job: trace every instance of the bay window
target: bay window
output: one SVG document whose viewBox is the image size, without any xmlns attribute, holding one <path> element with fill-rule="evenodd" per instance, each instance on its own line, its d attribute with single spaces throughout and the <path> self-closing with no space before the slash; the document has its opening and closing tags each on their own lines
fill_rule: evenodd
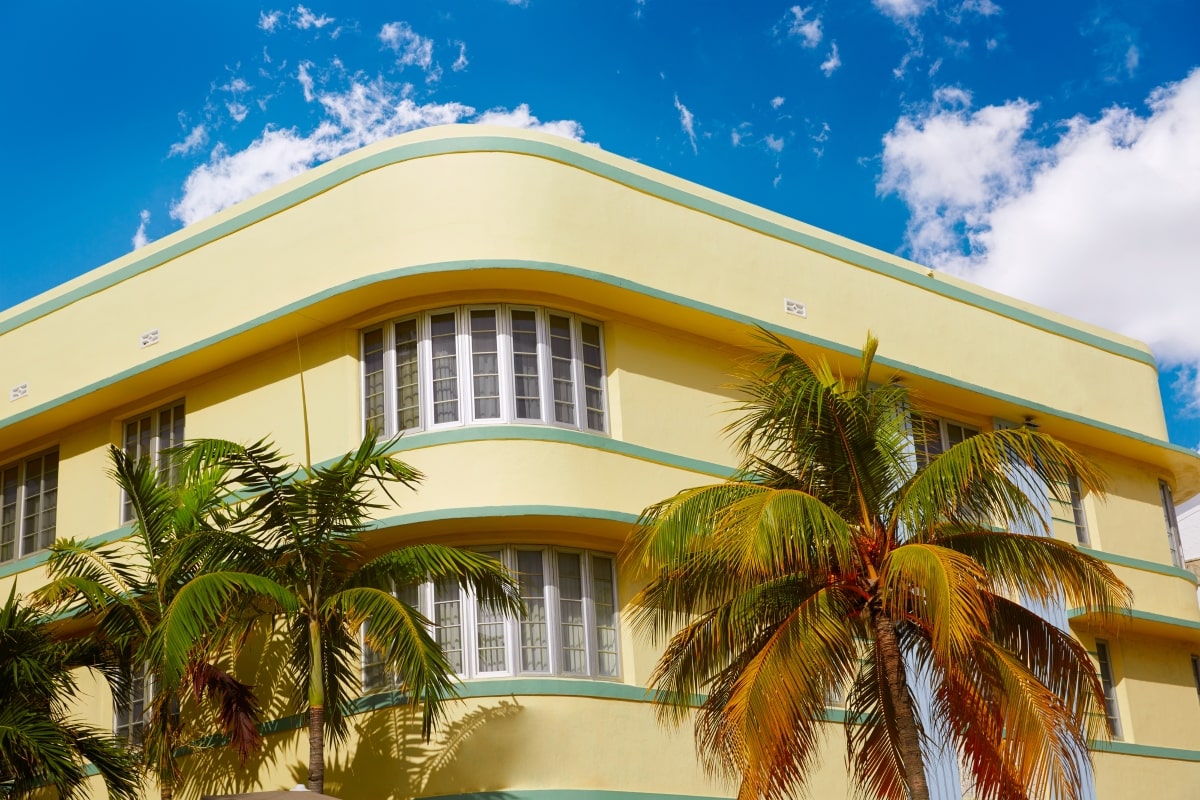
<svg viewBox="0 0 1200 800">
<path fill-rule="evenodd" d="M 525 675 L 616 679 L 619 675 L 615 557 L 610 554 L 567 548 L 517 545 L 479 549 L 510 567 L 516 576 L 526 613 L 516 619 L 478 604 L 472 594 L 454 582 L 428 583 L 398 591 L 394 595 L 420 610 L 431 623 L 433 635 L 454 671 L 463 679 Z M 362 679 L 364 693 L 397 688 L 402 682 L 383 668 L 381 654 L 363 644 Z"/>
<path fill-rule="evenodd" d="M 600 325 L 572 314 L 536 307 L 513 305 L 475 305 L 425 311 L 362 332 L 361 343 L 364 429 L 382 435 L 474 423 L 507 422 L 557 425 L 604 433 L 607 429 L 603 343 Z"/>
</svg>

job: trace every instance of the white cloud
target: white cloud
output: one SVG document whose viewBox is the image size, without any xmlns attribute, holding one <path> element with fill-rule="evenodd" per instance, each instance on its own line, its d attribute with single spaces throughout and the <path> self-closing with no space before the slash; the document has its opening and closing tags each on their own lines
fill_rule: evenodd
<svg viewBox="0 0 1200 800">
<path fill-rule="evenodd" d="M 241 123 L 248 115 L 249 109 L 245 104 L 234 101 L 226 103 L 226 108 L 232 119 L 237 123 Z"/>
<path fill-rule="evenodd" d="M 737 148 L 750 133 L 752 127 L 750 122 L 746 121 L 741 123 L 731 130 L 731 143 L 733 147 Z"/>
<path fill-rule="evenodd" d="M 842 63 L 836 42 L 832 42 L 830 52 L 825 60 L 819 67 L 826 77 L 829 77 L 840 67 Z"/>
<path fill-rule="evenodd" d="M 200 124 L 193 127 L 187 136 L 181 142 L 177 142 L 171 145 L 168 152 L 168 157 L 187 155 L 194 152 L 207 143 L 208 139 L 208 134 L 205 124 Z"/>
<path fill-rule="evenodd" d="M 782 137 L 777 137 L 772 134 L 768 134 L 764 139 L 764 143 L 768 149 L 777 154 L 782 152 L 785 143 Z"/>
<path fill-rule="evenodd" d="M 698 155 L 698 151 L 694 126 L 694 117 L 691 111 L 680 102 L 677 93 L 674 98 L 674 106 L 679 111 L 681 128 L 687 135 L 694 153 Z"/>
<path fill-rule="evenodd" d="M 545 132 L 583 142 L 584 130 L 578 122 L 571 120 L 562 120 L 543 122 L 531 113 L 528 104 L 523 103 L 510 111 L 502 108 L 490 109 L 482 113 L 473 121 L 479 124 L 490 124 Z"/>
<path fill-rule="evenodd" d="M 416 102 L 410 85 L 394 86 L 379 78 L 369 82 L 353 77 L 342 91 L 330 91 L 317 86 L 311 75 L 312 63 L 301 63 L 296 77 L 308 101 L 318 103 L 322 116 L 311 131 L 269 126 L 244 149 L 234 151 L 220 143 L 214 148 L 207 162 L 196 167 L 188 176 L 182 188 L 182 195 L 171 207 L 171 217 L 188 225 L 290 178 L 318 164 L 386 137 L 424 127 L 461 122 L 483 122 L 537 130 L 581 140 L 585 131 L 579 123 L 571 120 L 540 121 L 524 103 L 509 111 L 499 107 L 479 114 L 470 106 L 455 102 Z"/>
<path fill-rule="evenodd" d="M 986 49 L 989 51 L 994 51 L 999 45 L 999 41 L 995 38 L 988 38 L 985 43 Z"/>
<path fill-rule="evenodd" d="M 314 13 L 309 9 L 302 5 L 297 5 L 290 16 L 290 21 L 293 27 L 303 30 L 314 28 L 320 29 L 335 21 L 335 18 L 324 15 L 319 15 Z"/>
<path fill-rule="evenodd" d="M 1044 146 L 1035 142 L 1029 132 L 1034 106 L 1020 100 L 972 111 L 960 89 L 957 106 L 936 103 L 920 115 L 902 118 L 884 140 L 884 170 L 879 183 L 880 192 L 896 192 L 910 208 L 909 247 L 918 260 L 954 272 L 995 289 L 1146 341 L 1166 367 L 1181 367 L 1178 383 L 1194 411 L 1200 411 L 1200 337 L 1197 333 L 1195 299 L 1200 293 L 1200 271 L 1191 267 L 1200 249 L 1200 102 L 1199 69 L 1180 82 L 1159 88 L 1149 96 L 1147 112 L 1112 106 L 1095 119 L 1080 117 L 1060 121 L 1058 141 Z"/>
<path fill-rule="evenodd" d="M 772 109 L 777 110 L 783 106 L 785 102 L 785 98 L 781 96 L 775 96 L 770 102 Z"/>
<path fill-rule="evenodd" d="M 964 0 L 960 7 L 960 12 L 971 12 L 985 17 L 998 15 L 1002 9 L 992 0 Z"/>
<path fill-rule="evenodd" d="M 407 22 L 399 21 L 384 24 L 378 35 L 379 40 L 397 55 L 397 63 L 402 66 L 417 66 L 424 70 L 429 70 L 433 61 L 433 40 L 416 33 Z"/>
<path fill-rule="evenodd" d="M 823 36 L 822 23 L 820 15 L 815 15 L 811 19 L 807 16 L 814 10 L 810 7 L 806 8 L 796 5 L 791 7 L 785 15 L 783 22 L 787 24 L 786 30 L 788 35 L 799 39 L 803 47 L 814 48 L 819 44 Z"/>
<path fill-rule="evenodd" d="M 455 43 L 459 46 L 459 52 L 458 56 L 451 66 L 452 71 L 458 72 L 466 69 L 469 64 L 466 54 L 466 46 L 464 42 L 459 41 Z"/>
<path fill-rule="evenodd" d="M 281 19 L 281 12 L 277 11 L 260 12 L 258 23 L 258 28 L 269 33 L 275 31 Z"/>
<path fill-rule="evenodd" d="M 898 24 L 911 25 L 913 21 L 934 5 L 934 0 L 872 0 L 874 6 L 882 13 Z"/>
<path fill-rule="evenodd" d="M 149 210 L 143 209 L 139 214 L 140 223 L 131 241 L 133 251 L 144 247 L 149 241 L 146 231 L 151 216 Z"/>
</svg>

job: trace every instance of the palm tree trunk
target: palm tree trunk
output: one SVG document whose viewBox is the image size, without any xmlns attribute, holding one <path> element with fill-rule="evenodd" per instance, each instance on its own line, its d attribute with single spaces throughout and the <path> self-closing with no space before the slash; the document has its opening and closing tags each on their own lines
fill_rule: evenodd
<svg viewBox="0 0 1200 800">
<path fill-rule="evenodd" d="M 321 632 L 319 622 L 312 618 L 309 623 L 310 663 L 309 708 L 309 763 L 307 787 L 310 792 L 324 793 L 324 745 L 325 699 Z"/>
<path fill-rule="evenodd" d="M 324 762 L 323 758 L 324 716 L 324 708 L 320 706 L 311 706 L 309 712 L 309 765 L 307 787 L 309 791 L 323 793 L 324 787 Z"/>
<path fill-rule="evenodd" d="M 895 623 L 872 609 L 871 624 L 875 635 L 877 651 L 893 707 L 894 720 L 898 736 L 898 748 L 910 800 L 930 800 L 920 743 L 920 735 L 916 720 L 915 712 L 907 686 L 907 681 L 903 660 L 896 633 Z"/>
</svg>

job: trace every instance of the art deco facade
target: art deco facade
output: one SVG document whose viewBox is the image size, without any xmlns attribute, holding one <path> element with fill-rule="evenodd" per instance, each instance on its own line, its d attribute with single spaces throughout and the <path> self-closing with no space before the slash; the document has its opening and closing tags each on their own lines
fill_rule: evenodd
<svg viewBox="0 0 1200 800">
<path fill-rule="evenodd" d="M 43 580 L 44 548 L 59 536 L 110 542 L 128 535 L 121 495 L 105 472 L 109 443 L 149 456 L 187 437 L 272 438 L 285 452 L 304 453 L 300 374 L 305 378 L 314 461 L 351 450 L 367 427 L 404 434 L 398 450 L 428 478 L 381 515 L 369 539 L 378 551 L 406 542 L 439 541 L 491 551 L 519 570 L 530 619 L 522 623 L 482 613 L 455 588 L 426 585 L 413 594 L 463 678 L 463 702 L 430 747 L 419 744 L 370 651 L 363 657 L 364 698 L 356 703 L 351 743 L 330 755 L 326 791 L 349 799 L 458 796 L 515 800 L 618 800 L 730 796 L 733 788 L 708 781 L 696 765 L 690 732 L 660 729 L 644 689 L 657 653 L 632 635 L 624 615 L 635 586 L 614 559 L 631 524 L 646 504 L 730 474 L 727 374 L 759 325 L 852 372 L 868 328 L 882 339 L 879 363 L 896 373 L 940 415 L 931 422 L 944 442 L 997 425 L 1032 422 L 1093 456 L 1113 479 L 1106 502 L 1075 492 L 1073 504 L 1049 507 L 1055 534 L 1105 559 L 1136 593 L 1136 611 L 1120 629 L 1098 635 L 1092 619 L 1068 616 L 1072 630 L 1096 657 L 1121 737 L 1095 754 L 1097 797 L 1123 799 L 1152 786 L 1158 797 L 1186 797 L 1200 784 L 1200 611 L 1163 503 L 1200 492 L 1200 459 L 1167 441 L 1153 358 L 1142 344 L 1023 304 L 592 148 L 531 133 L 468 126 L 425 130 L 359 150 L 0 314 L 0 582 L 31 591 Z M 225 755 L 201 751 L 187 758 L 203 793 L 292 786 L 302 775 L 306 740 L 275 698 L 266 757 L 240 772 Z M 814 797 L 845 796 L 843 742 L 834 724 Z M 83 715 L 136 736 L 137 713 L 114 713 L 107 691 L 97 684 Z M 270 691 L 270 656 L 249 679 Z"/>
</svg>

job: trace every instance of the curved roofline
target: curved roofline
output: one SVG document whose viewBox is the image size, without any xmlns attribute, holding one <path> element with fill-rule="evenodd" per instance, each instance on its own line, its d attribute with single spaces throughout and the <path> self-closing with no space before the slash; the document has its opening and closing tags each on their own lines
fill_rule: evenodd
<svg viewBox="0 0 1200 800">
<path fill-rule="evenodd" d="M 333 160 L 197 223 L 0 313 L 0 335 L 278 213 L 370 171 L 417 158 L 480 152 L 502 152 L 548 159 L 621 184 L 632 189 L 865 269 L 1116 355 L 1156 367 L 1153 354 L 1144 343 L 1021 302 L 717 192 L 586 145 L 548 135 L 521 130 L 469 125 L 431 127 L 385 140 Z"/>
</svg>

